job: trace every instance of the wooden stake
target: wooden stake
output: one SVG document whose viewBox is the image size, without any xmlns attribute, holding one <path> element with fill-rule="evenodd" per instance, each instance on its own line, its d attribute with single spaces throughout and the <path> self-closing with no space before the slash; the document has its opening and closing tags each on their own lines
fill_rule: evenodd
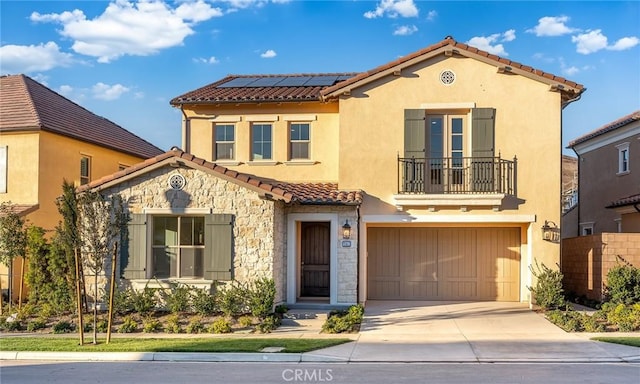
<svg viewBox="0 0 640 384">
<path fill-rule="evenodd" d="M 26 257 L 24 255 L 21 259 L 21 272 L 20 277 L 19 298 L 19 310 L 21 309 L 21 305 L 23 300 L 23 293 L 24 281 L 25 265 L 25 261 Z"/>
<path fill-rule="evenodd" d="M 76 288 L 78 319 L 79 334 L 80 340 L 80 345 L 84 345 L 84 334 L 83 317 L 82 294 L 81 280 L 80 277 L 81 270 L 80 266 L 79 253 L 77 249 L 74 250 L 75 258 L 76 280 Z"/>
<path fill-rule="evenodd" d="M 112 322 L 113 316 L 113 307 L 115 291 L 116 276 L 117 266 L 117 253 L 118 245 L 116 241 L 114 248 L 114 251 L 112 259 L 112 270 L 111 277 L 109 298 L 108 317 L 108 322 L 107 339 L 106 341 L 107 345 L 110 341 L 111 337 Z"/>
</svg>

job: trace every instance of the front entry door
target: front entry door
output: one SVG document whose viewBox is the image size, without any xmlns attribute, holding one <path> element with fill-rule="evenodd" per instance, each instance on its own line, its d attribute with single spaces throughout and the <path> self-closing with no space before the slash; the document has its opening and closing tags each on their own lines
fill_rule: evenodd
<svg viewBox="0 0 640 384">
<path fill-rule="evenodd" d="M 329 297 L 330 293 L 330 222 L 301 222 L 301 285 L 300 297 Z"/>
</svg>

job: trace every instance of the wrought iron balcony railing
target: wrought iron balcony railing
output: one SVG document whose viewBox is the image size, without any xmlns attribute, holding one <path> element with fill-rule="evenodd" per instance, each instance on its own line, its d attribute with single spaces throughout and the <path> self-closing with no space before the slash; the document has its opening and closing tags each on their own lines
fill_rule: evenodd
<svg viewBox="0 0 640 384">
<path fill-rule="evenodd" d="M 459 157 L 437 158 L 402 158 L 398 157 L 398 194 L 470 194 L 479 193 L 483 194 L 496 193 L 511 195 L 516 195 L 517 159 L 507 160 L 496 157 Z"/>
</svg>

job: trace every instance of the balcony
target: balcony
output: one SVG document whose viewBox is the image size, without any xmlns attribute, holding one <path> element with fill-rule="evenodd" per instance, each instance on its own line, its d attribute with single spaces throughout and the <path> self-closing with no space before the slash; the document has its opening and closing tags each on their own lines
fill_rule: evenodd
<svg viewBox="0 0 640 384">
<path fill-rule="evenodd" d="M 398 157 L 398 193 L 395 197 L 398 206 L 411 205 L 424 205 L 428 206 L 441 205 L 484 205 L 499 206 L 506 195 L 516 196 L 517 159 L 508 160 L 497 157 L 459 157 L 437 158 L 402 158 Z"/>
</svg>

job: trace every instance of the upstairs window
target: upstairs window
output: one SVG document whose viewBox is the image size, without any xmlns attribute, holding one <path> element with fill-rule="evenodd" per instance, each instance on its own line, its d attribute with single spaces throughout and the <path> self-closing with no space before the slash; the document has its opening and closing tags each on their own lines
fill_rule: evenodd
<svg viewBox="0 0 640 384">
<path fill-rule="evenodd" d="M 618 174 L 622 174 L 630 172 L 629 163 L 629 142 L 620 144 L 615 147 L 618 149 Z"/>
<path fill-rule="evenodd" d="M 80 184 L 82 185 L 87 184 L 90 182 L 91 178 L 91 158 L 87 156 L 82 156 L 80 162 Z"/>
<path fill-rule="evenodd" d="M 272 124 L 257 123 L 252 125 L 252 156 L 251 160 L 270 160 L 273 158 L 272 151 Z"/>
<path fill-rule="evenodd" d="M 290 159 L 293 160 L 300 160 L 298 159 L 306 160 L 310 159 L 309 151 L 310 141 L 310 123 L 290 123 Z"/>
<path fill-rule="evenodd" d="M 214 160 L 235 160 L 235 129 L 234 125 L 230 124 L 215 124 L 215 147 Z"/>
</svg>

